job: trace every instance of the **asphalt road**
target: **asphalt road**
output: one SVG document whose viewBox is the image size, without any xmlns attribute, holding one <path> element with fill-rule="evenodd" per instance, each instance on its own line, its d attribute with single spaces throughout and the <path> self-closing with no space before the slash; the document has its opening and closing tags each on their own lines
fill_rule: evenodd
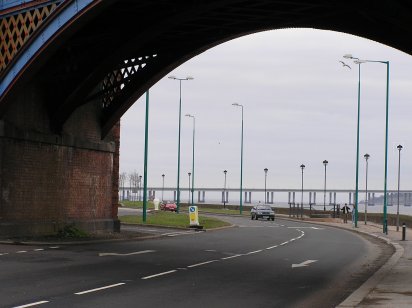
<svg viewBox="0 0 412 308">
<path fill-rule="evenodd" d="M 360 285 L 390 253 L 390 249 L 376 242 L 370 242 L 353 233 L 333 228 L 283 220 L 267 221 L 254 221 L 244 218 L 226 218 L 239 226 L 218 231 L 198 232 L 145 228 L 146 232 L 163 236 L 159 239 L 64 246 L 28 246 L 0 245 L 0 307 L 15 307 L 33 304 L 37 307 L 224 307 L 334 307 Z"/>
</svg>

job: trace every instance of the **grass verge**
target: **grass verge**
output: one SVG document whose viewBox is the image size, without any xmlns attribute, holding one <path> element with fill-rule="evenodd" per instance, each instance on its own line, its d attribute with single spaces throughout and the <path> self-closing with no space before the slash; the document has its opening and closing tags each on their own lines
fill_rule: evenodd
<svg viewBox="0 0 412 308">
<path fill-rule="evenodd" d="M 186 213 L 179 213 L 159 211 L 159 212 L 150 213 L 147 217 L 146 224 L 149 225 L 154 225 L 172 227 L 181 227 L 185 228 L 189 226 L 189 215 Z M 200 225 L 202 225 L 204 229 L 212 229 L 231 225 L 224 221 L 214 218 L 199 215 L 199 221 Z M 142 222 L 142 216 L 128 215 L 119 217 L 122 223 L 141 224 Z"/>
</svg>

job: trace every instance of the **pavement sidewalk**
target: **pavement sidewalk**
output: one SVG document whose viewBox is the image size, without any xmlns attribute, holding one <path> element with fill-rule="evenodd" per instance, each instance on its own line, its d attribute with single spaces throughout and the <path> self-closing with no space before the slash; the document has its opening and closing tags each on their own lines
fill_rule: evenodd
<svg viewBox="0 0 412 308">
<path fill-rule="evenodd" d="M 390 258 L 384 266 L 383 266 L 359 288 L 340 304 L 336 307 L 342 308 L 351 307 L 392 307 L 396 308 L 407 307 L 412 307 L 412 229 L 406 227 L 406 240 L 402 242 L 402 226 L 398 233 L 395 226 L 388 226 L 388 235 L 384 234 L 382 226 L 374 223 L 369 222 L 365 225 L 363 221 L 358 223 L 358 227 L 355 229 L 351 222 L 345 224 L 341 222 L 317 222 L 316 223 L 329 225 L 371 235 L 381 239 L 394 246 L 395 252 Z"/>
</svg>

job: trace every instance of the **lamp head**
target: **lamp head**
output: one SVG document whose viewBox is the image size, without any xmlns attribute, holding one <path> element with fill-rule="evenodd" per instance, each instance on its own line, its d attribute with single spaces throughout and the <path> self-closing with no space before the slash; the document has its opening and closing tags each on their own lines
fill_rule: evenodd
<svg viewBox="0 0 412 308">
<path fill-rule="evenodd" d="M 367 152 L 364 156 L 365 159 L 368 160 L 370 156 Z"/>
<path fill-rule="evenodd" d="M 348 59 L 353 59 L 353 58 L 352 54 L 346 54 L 342 57 Z"/>
<path fill-rule="evenodd" d="M 402 150 L 403 146 L 402 145 L 398 145 L 397 148 L 399 151 Z"/>
<path fill-rule="evenodd" d="M 170 79 L 177 79 L 177 77 L 173 75 L 167 77 Z"/>
<path fill-rule="evenodd" d="M 264 171 L 266 174 L 268 172 L 268 168 L 265 168 Z"/>
<path fill-rule="evenodd" d="M 228 170 L 225 170 L 223 171 L 226 176 L 227 171 Z"/>
<path fill-rule="evenodd" d="M 329 163 L 328 162 L 327 160 L 324 160 L 323 163 L 325 166 Z"/>
<path fill-rule="evenodd" d="M 187 76 L 186 79 L 187 80 L 192 80 L 195 78 L 191 76 Z"/>
<path fill-rule="evenodd" d="M 300 168 L 303 170 L 305 167 L 305 165 L 303 164 L 299 166 L 301 167 Z"/>
</svg>

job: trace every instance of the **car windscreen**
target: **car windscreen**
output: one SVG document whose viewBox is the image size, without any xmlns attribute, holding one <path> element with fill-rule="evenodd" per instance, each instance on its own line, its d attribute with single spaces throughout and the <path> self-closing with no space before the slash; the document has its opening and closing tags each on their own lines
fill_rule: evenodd
<svg viewBox="0 0 412 308">
<path fill-rule="evenodd" d="M 260 210 L 266 210 L 270 211 L 271 209 L 271 207 L 267 206 L 257 206 L 257 209 Z"/>
</svg>

